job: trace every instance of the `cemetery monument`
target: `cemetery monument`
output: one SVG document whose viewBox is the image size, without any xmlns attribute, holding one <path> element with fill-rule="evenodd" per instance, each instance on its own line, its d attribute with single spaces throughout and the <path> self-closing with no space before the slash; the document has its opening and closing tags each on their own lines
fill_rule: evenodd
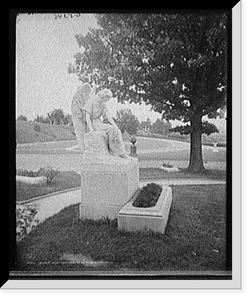
<svg viewBox="0 0 252 300">
<path fill-rule="evenodd" d="M 82 88 L 78 90 L 73 100 L 72 109 L 74 123 L 78 145 L 82 152 L 81 194 L 80 215 L 80 219 L 91 219 L 108 218 L 112 219 L 116 218 L 120 210 L 130 199 L 139 188 L 139 168 L 138 159 L 129 156 L 125 149 L 121 131 L 117 126 L 110 114 L 106 104 L 112 97 L 112 92 L 108 89 L 103 89 L 96 93 L 97 86 L 92 87 L 86 82 Z M 107 122 L 104 122 L 105 118 Z"/>
</svg>

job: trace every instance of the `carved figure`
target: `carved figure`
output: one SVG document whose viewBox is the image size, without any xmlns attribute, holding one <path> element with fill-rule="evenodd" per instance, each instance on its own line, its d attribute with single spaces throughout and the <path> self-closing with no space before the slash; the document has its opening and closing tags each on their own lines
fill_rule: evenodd
<svg viewBox="0 0 252 300">
<path fill-rule="evenodd" d="M 96 94 L 93 93 L 83 107 L 83 109 L 86 113 L 86 118 L 87 126 L 89 130 L 92 134 L 98 131 L 106 134 L 107 138 L 107 144 L 109 152 L 113 155 L 118 156 L 124 158 L 130 158 L 125 149 L 121 131 L 117 126 L 109 112 L 106 104 L 113 96 L 110 90 L 105 88 L 100 91 Z M 109 122 L 107 123 L 103 122 L 105 118 Z"/>
<path fill-rule="evenodd" d="M 71 106 L 72 115 L 73 123 L 75 129 L 76 139 L 77 137 L 78 148 L 84 151 L 84 143 L 85 135 L 87 132 L 86 118 L 85 113 L 82 108 L 89 98 L 90 97 L 91 89 L 91 85 L 88 83 L 84 83 L 82 87 L 79 88 L 73 98 Z"/>
<path fill-rule="evenodd" d="M 111 154 L 118 157 L 131 159 L 125 149 L 121 131 L 117 126 L 109 112 L 106 103 L 113 97 L 112 92 L 108 89 L 103 89 L 96 94 L 95 93 L 97 87 L 95 84 L 92 89 L 90 83 L 84 83 L 82 87 L 77 91 L 73 99 L 71 108 L 72 110 L 73 122 L 79 149 L 83 151 L 87 151 L 96 155 L 103 153 L 104 154 Z M 106 118 L 107 123 L 103 122 Z"/>
</svg>

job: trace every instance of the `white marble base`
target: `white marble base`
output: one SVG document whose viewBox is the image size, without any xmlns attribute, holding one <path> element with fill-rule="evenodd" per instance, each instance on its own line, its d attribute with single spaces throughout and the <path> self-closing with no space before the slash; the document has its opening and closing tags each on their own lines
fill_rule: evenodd
<svg viewBox="0 0 252 300">
<path fill-rule="evenodd" d="M 111 155 L 98 158 L 94 160 L 84 154 L 83 157 L 83 161 L 81 179 L 81 195 L 82 201 L 80 205 L 80 219 L 98 219 L 107 217 L 111 219 L 117 218 L 117 216 L 120 210 L 130 199 L 139 187 L 139 166 L 138 159 L 128 159 L 116 157 Z"/>
<path fill-rule="evenodd" d="M 179 169 L 176 167 L 167 167 L 161 166 L 160 169 L 165 171 L 168 172 L 172 172 L 170 173 L 175 172 L 179 172 Z"/>
<path fill-rule="evenodd" d="M 26 176 L 22 176 L 16 175 L 16 181 L 18 181 L 29 184 L 45 184 L 47 180 L 48 179 L 44 176 L 30 177 Z"/>
<path fill-rule="evenodd" d="M 172 189 L 167 185 L 163 185 L 163 189 L 157 203 L 154 207 L 145 208 L 141 208 L 135 207 L 132 204 L 134 200 L 138 193 L 138 192 L 134 195 L 130 201 L 121 209 L 118 215 L 118 229 L 121 230 L 131 231 L 152 230 L 152 231 L 164 234 L 167 223 L 172 202 Z"/>
</svg>

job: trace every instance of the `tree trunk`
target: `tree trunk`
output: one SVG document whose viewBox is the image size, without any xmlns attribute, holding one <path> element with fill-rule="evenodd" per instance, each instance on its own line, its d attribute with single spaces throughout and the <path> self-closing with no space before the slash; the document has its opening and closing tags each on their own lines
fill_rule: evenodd
<svg viewBox="0 0 252 300">
<path fill-rule="evenodd" d="M 190 160 L 188 169 L 194 172 L 200 172 L 205 170 L 203 162 L 202 149 L 202 130 L 201 132 L 202 126 L 202 119 L 201 114 L 196 114 L 196 112 L 195 111 L 193 118 L 192 116 L 191 123 L 192 131 L 190 135 Z"/>
</svg>

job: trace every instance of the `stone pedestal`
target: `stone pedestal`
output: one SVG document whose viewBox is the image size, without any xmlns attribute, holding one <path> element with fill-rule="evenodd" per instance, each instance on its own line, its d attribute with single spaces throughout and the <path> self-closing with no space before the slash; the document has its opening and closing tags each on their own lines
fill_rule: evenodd
<svg viewBox="0 0 252 300">
<path fill-rule="evenodd" d="M 130 156 L 135 157 L 137 157 L 137 147 L 135 145 L 131 145 L 130 150 Z"/>
<path fill-rule="evenodd" d="M 80 219 L 98 219 L 107 217 L 111 219 L 117 218 L 117 216 L 120 210 L 130 199 L 139 187 L 139 164 L 137 158 L 127 159 L 121 158 L 106 154 L 97 156 L 97 157 L 83 153 L 83 161 L 81 179 L 81 193 L 82 201 L 80 205 Z"/>
</svg>

